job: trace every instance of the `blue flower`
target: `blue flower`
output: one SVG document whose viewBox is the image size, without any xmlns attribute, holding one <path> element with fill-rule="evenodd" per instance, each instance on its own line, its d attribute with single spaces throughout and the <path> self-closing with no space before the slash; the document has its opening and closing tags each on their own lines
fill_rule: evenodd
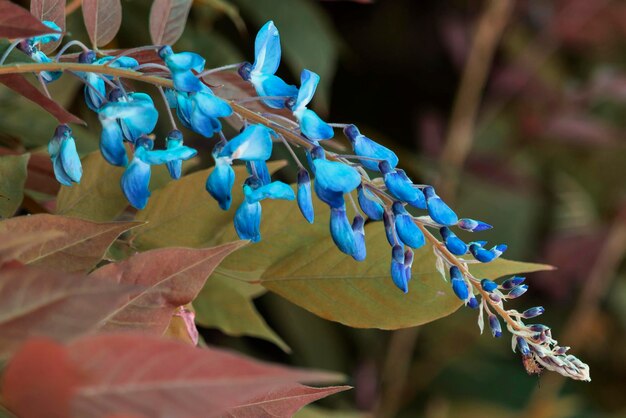
<svg viewBox="0 0 626 418">
<path fill-rule="evenodd" d="M 252 160 L 250 161 L 246 161 L 246 168 L 249 174 L 253 176 L 258 177 L 262 184 L 263 185 L 269 184 L 271 181 L 271 177 L 266 161 L 262 160 Z"/>
<path fill-rule="evenodd" d="M 518 276 L 514 276 L 502 282 L 502 288 L 508 290 L 520 285 L 525 281 L 525 277 Z"/>
<path fill-rule="evenodd" d="M 387 161 L 392 169 L 397 166 L 399 160 L 395 153 L 389 149 L 379 144 L 362 134 L 355 125 L 351 124 L 344 128 L 344 133 L 351 143 L 354 151 L 357 156 L 372 158 Z M 361 161 L 361 165 L 370 170 L 379 171 L 378 161 L 363 159 Z"/>
<path fill-rule="evenodd" d="M 481 286 L 483 290 L 490 293 L 497 289 L 498 285 L 494 281 L 487 279 L 482 279 L 481 282 Z"/>
<path fill-rule="evenodd" d="M 206 183 L 206 189 L 213 198 L 217 201 L 220 208 L 227 211 L 230 207 L 232 200 L 232 189 L 235 179 L 235 173 L 231 166 L 231 160 L 227 157 L 220 157 L 218 156 L 225 145 L 227 141 L 222 141 L 216 144 L 212 152 L 212 155 L 215 161 L 215 166 L 208 177 Z"/>
<path fill-rule="evenodd" d="M 178 118 L 184 126 L 205 137 L 211 137 L 217 132 L 221 131 L 222 127 L 221 123 L 218 118 L 229 117 L 232 113 L 232 109 L 228 103 L 214 94 L 210 88 L 202 84 L 200 91 L 188 93 L 167 91 L 167 96 L 170 107 L 176 109 Z"/>
<path fill-rule="evenodd" d="M 411 216 L 406 210 L 400 202 L 394 202 L 392 208 L 395 218 L 395 229 L 402 242 L 408 246 L 416 249 L 422 247 L 425 243 L 425 239 L 424 235 L 417 225 L 416 225 Z"/>
<path fill-rule="evenodd" d="M 303 135 L 311 140 L 323 140 L 332 138 L 334 134 L 332 127 L 322 120 L 314 111 L 307 108 L 314 95 L 316 89 L 320 78 L 316 73 L 305 69 L 301 74 L 301 86 L 298 92 L 297 99 L 292 103 L 288 103 L 288 107 L 292 110 L 293 114 L 300 123 L 300 129 Z"/>
<path fill-rule="evenodd" d="M 398 245 L 394 245 L 392 248 L 391 273 L 392 281 L 399 289 L 405 293 L 408 293 L 408 281 L 407 276 L 405 271 L 404 258 L 404 252 L 402 246 Z"/>
<path fill-rule="evenodd" d="M 463 218 L 458 221 L 457 226 L 461 229 L 472 232 L 478 232 L 490 229 L 493 227 L 485 222 L 479 221 L 467 218 Z"/>
<path fill-rule="evenodd" d="M 111 164 L 119 166 L 126 166 L 128 162 L 123 141 L 123 131 L 120 122 L 124 123 L 129 132 L 140 132 L 144 134 L 150 133 L 156 125 L 158 114 L 150 98 L 150 101 L 140 100 L 129 102 L 110 102 L 100 108 L 98 111 L 99 118 L 103 128 L 101 134 L 100 149 L 105 159 Z"/>
<path fill-rule="evenodd" d="M 344 194 L 352 192 L 361 183 L 361 177 L 357 170 L 341 162 L 331 161 L 326 160 L 321 147 L 317 146 L 311 150 L 312 158 L 312 169 L 315 174 L 315 181 L 314 188 L 318 197 L 332 208 L 341 208 L 345 202 L 343 198 Z"/>
<path fill-rule="evenodd" d="M 453 254 L 458 256 L 466 254 L 468 250 L 468 245 L 466 244 L 460 239 L 447 227 L 443 227 L 440 229 L 440 233 L 447 249 Z"/>
<path fill-rule="evenodd" d="M 429 215 L 436 222 L 444 226 L 448 226 L 457 224 L 458 218 L 454 211 L 448 207 L 448 205 L 435 193 L 435 189 L 430 186 L 423 188 L 423 192 L 425 196 Z"/>
<path fill-rule="evenodd" d="M 357 245 L 352 227 L 347 217 L 345 205 L 338 207 L 331 207 L 330 222 L 330 230 L 332 239 L 339 250 L 349 255 L 354 256 L 357 251 Z"/>
<path fill-rule="evenodd" d="M 523 284 L 513 288 L 507 295 L 507 298 L 512 299 L 518 298 L 519 297 L 523 295 L 528 289 L 528 285 L 524 284 Z"/>
<path fill-rule="evenodd" d="M 390 164 L 386 160 L 379 162 L 379 169 L 383 175 L 383 179 L 389 193 L 397 199 L 406 202 L 412 202 L 419 199 L 419 190 L 414 188 L 414 186 L 408 177 L 391 168 Z"/>
<path fill-rule="evenodd" d="M 452 288 L 457 297 L 464 302 L 468 300 L 470 294 L 469 289 L 466 283 L 460 270 L 455 266 L 450 267 L 450 273 Z"/>
<path fill-rule="evenodd" d="M 544 307 L 539 306 L 537 307 L 533 307 L 526 310 L 522 313 L 522 317 L 525 319 L 529 319 L 542 315 L 545 311 Z"/>
<path fill-rule="evenodd" d="M 182 133 L 178 130 L 173 130 L 168 133 L 166 140 L 166 149 L 171 152 L 175 152 L 183 146 L 183 137 Z M 172 179 L 179 179 L 182 174 L 182 159 L 175 159 L 177 160 L 169 161 L 166 163 L 168 171 Z"/>
<path fill-rule="evenodd" d="M 109 102 L 115 102 L 132 103 L 154 108 L 154 104 L 152 98 L 147 94 L 139 92 L 131 92 L 127 94 L 118 88 L 112 90 L 109 94 Z M 149 133 L 151 131 L 144 131 L 147 126 L 142 123 L 135 123 L 133 119 L 129 119 L 128 124 L 124 118 L 121 118 L 118 122 L 125 140 L 133 143 L 140 137 Z"/>
<path fill-rule="evenodd" d="M 506 250 L 507 246 L 503 244 L 498 245 L 489 250 L 484 249 L 482 246 L 476 243 L 472 243 L 469 247 L 470 252 L 474 257 L 477 260 L 483 263 L 488 263 L 501 256 L 504 251 Z"/>
<path fill-rule="evenodd" d="M 291 187 L 284 183 L 277 181 L 271 183 L 267 185 L 262 185 L 258 179 L 254 177 L 249 177 L 243 186 L 244 200 L 235 213 L 234 224 L 238 236 L 242 239 L 247 239 L 256 242 L 260 241 L 260 226 L 262 210 L 260 201 L 267 198 L 274 199 L 295 200 L 295 195 Z"/>
<path fill-rule="evenodd" d="M 84 91 L 84 95 L 86 104 L 92 111 L 97 112 L 100 107 L 104 104 L 106 95 L 106 88 L 104 80 L 98 73 L 84 72 L 77 72 L 76 74 L 85 82 Z M 94 64 L 96 60 L 96 56 L 95 52 L 90 50 L 81 53 L 78 58 L 78 62 L 82 64 Z"/>
<path fill-rule="evenodd" d="M 272 21 L 268 21 L 259 31 L 256 37 L 255 44 L 255 59 L 254 64 L 245 63 L 240 67 L 239 73 L 243 79 L 252 83 L 259 97 L 273 96 L 278 97 L 285 97 L 285 99 L 274 99 L 262 100 L 266 105 L 272 108 L 279 109 L 284 108 L 286 101 L 290 98 L 295 99 L 298 93 L 298 89 L 294 86 L 286 83 L 279 77 L 275 75 L 280 63 L 281 56 L 280 37 L 277 29 Z"/>
<path fill-rule="evenodd" d="M 366 248 L 364 226 L 364 218 L 359 215 L 356 215 L 352 223 L 352 229 L 355 242 L 355 251 L 352 255 L 353 258 L 358 261 L 363 261 L 366 257 Z"/>
<path fill-rule="evenodd" d="M 237 159 L 245 161 L 250 161 L 259 160 L 266 161 L 271 157 L 272 151 L 272 135 L 275 135 L 273 131 L 265 126 L 260 124 L 254 124 L 246 127 L 240 134 L 228 141 L 221 151 L 218 157 L 227 157 L 233 160 Z"/>
<path fill-rule="evenodd" d="M 62 29 L 54 22 L 45 20 L 41 22 L 46 26 L 52 29 L 51 33 L 40 35 L 35 36 L 28 39 L 29 43 L 37 48 L 39 45 L 46 44 L 51 42 L 55 42 L 61 39 L 62 35 Z"/>
<path fill-rule="evenodd" d="M 312 224 L 314 221 L 314 210 L 312 200 L 310 177 L 308 171 L 302 168 L 298 171 L 297 182 L 298 187 L 297 190 L 297 202 L 300 210 L 302 214 L 307 221 Z"/>
<path fill-rule="evenodd" d="M 360 185 L 357 188 L 357 194 L 359 205 L 365 214 L 373 221 L 379 221 L 383 219 L 383 215 L 384 211 L 383 202 L 375 195 L 369 190 Z"/>
<path fill-rule="evenodd" d="M 56 179 L 63 185 L 70 186 L 74 183 L 80 183 L 82 172 L 82 166 L 76 148 L 75 142 L 70 127 L 64 124 L 57 127 L 54 135 L 48 145 L 48 151 L 51 158 Z"/>
<path fill-rule="evenodd" d="M 192 71 L 193 70 L 200 74 L 204 70 L 205 60 L 199 54 L 188 52 L 174 53 L 171 47 L 167 45 L 159 49 L 159 55 L 172 74 L 172 79 L 175 89 L 180 92 L 196 92 L 202 90 L 203 83 L 196 76 Z"/>
<path fill-rule="evenodd" d="M 151 165 L 165 164 L 177 160 L 186 160 L 196 155 L 196 150 L 182 145 L 173 149 L 152 151 L 154 142 L 149 137 L 142 137 L 137 140 L 133 159 L 126 169 L 121 179 L 121 186 L 124 193 L 131 205 L 138 209 L 143 209 L 147 204 L 150 195 L 149 184 L 151 173 Z"/>
</svg>

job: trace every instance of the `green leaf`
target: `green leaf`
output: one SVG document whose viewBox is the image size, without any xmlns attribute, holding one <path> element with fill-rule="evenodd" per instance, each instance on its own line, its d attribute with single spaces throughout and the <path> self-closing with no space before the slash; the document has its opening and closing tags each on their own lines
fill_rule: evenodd
<svg viewBox="0 0 626 418">
<path fill-rule="evenodd" d="M 234 0 L 236 4 L 260 26 L 269 20 L 273 20 L 280 32 L 284 56 L 296 79 L 300 81 L 300 72 L 305 68 L 310 69 L 320 75 L 321 80 L 317 95 L 319 108 L 325 113 L 328 109 L 330 90 L 335 70 L 338 53 L 336 36 L 331 23 L 319 5 L 315 2 L 307 0 L 291 0 L 287 2 L 272 0 Z"/>
<path fill-rule="evenodd" d="M 123 194 L 120 187 L 120 180 L 125 168 L 112 166 L 105 161 L 100 152 L 96 151 L 86 156 L 82 161 L 84 175 L 81 180 L 80 184 L 76 184 L 70 187 L 62 186 L 57 197 L 57 205 L 56 210 L 57 214 L 76 217 L 100 222 L 112 220 L 121 214 L 128 205 L 128 201 Z M 170 180 L 167 170 L 162 166 L 154 166 L 152 170 L 152 176 L 150 186 L 153 191 Z"/>
<path fill-rule="evenodd" d="M 0 157 L 0 216 L 5 218 L 13 215 L 22 203 L 24 192 L 24 186 L 27 174 L 27 165 L 30 155 L 26 154 L 18 156 L 6 156 Z"/>
<path fill-rule="evenodd" d="M 196 323 L 205 327 L 216 328 L 231 336 L 251 336 L 267 340 L 277 345 L 286 352 L 291 351 L 284 341 L 270 328 L 253 304 L 252 299 L 265 292 L 263 287 L 238 280 L 233 280 L 226 269 L 218 267 L 193 303 L 196 313 Z"/>
<path fill-rule="evenodd" d="M 444 281 L 435 266 L 435 257 L 431 246 L 427 245 L 414 253 L 413 276 L 409 293 L 405 295 L 394 286 L 390 277 L 390 248 L 386 240 L 382 223 L 374 223 L 366 225 L 366 236 L 368 256 L 365 262 L 357 262 L 336 249 L 328 233 L 329 209 L 319 201 L 315 202 L 316 220 L 314 225 L 310 225 L 304 220 L 293 202 L 275 201 L 263 201 L 262 242 L 246 247 L 225 259 L 220 268 L 228 270 L 230 275 L 245 280 L 260 280 L 263 286 L 302 307 L 323 318 L 359 328 L 396 329 L 424 324 L 448 315 L 457 310 L 462 305 L 451 290 L 449 282 Z M 487 277 L 494 278 L 504 275 L 550 268 L 546 266 L 497 260 L 479 272 Z M 225 232 L 223 239 L 233 239 Z"/>
<path fill-rule="evenodd" d="M 184 177 L 178 181 L 169 183 L 160 190 L 153 193 L 146 208 L 137 214 L 136 219 L 148 222 L 134 231 L 134 244 L 139 248 L 146 249 L 170 246 L 178 246 L 200 248 L 233 241 L 238 239 L 234 233 L 227 233 L 231 240 L 225 240 L 223 235 L 227 231 L 234 230 L 232 223 L 235 210 L 243 198 L 241 186 L 247 174 L 245 166 L 236 166 L 235 170 L 236 176 L 231 210 L 222 212 L 217 203 L 205 190 L 206 179 L 213 168 L 199 171 Z M 267 164 L 271 173 L 283 167 L 286 163 L 278 161 Z"/>
</svg>

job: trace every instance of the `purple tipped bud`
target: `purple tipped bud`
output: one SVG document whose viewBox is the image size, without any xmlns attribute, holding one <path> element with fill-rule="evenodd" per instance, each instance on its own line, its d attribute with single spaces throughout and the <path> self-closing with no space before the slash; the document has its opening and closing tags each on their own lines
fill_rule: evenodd
<svg viewBox="0 0 626 418">
<path fill-rule="evenodd" d="M 78 58 L 78 62 L 82 64 L 92 64 L 96 59 L 96 55 L 94 51 L 89 50 L 81 53 Z"/>
<path fill-rule="evenodd" d="M 473 296 L 472 295 L 467 303 L 467 306 L 473 309 L 478 309 L 479 305 L 477 299 Z"/>
<path fill-rule="evenodd" d="M 164 45 L 158 50 L 158 54 L 161 59 L 165 59 L 168 56 L 174 53 L 170 45 Z"/>
<path fill-rule="evenodd" d="M 481 281 L 481 285 L 482 289 L 490 293 L 497 289 L 498 285 L 494 281 L 487 279 L 482 279 Z"/>
<path fill-rule="evenodd" d="M 516 336 L 517 343 L 517 347 L 522 355 L 526 356 L 530 354 L 530 349 L 527 342 L 522 338 L 518 336 L 517 338 Z"/>
<path fill-rule="evenodd" d="M 472 232 L 477 232 L 487 230 L 492 228 L 492 226 L 486 223 L 468 218 L 464 218 L 459 220 L 457 224 L 458 227 L 464 230 Z"/>
<path fill-rule="evenodd" d="M 537 307 L 529 308 L 522 313 L 523 318 L 528 319 L 530 319 L 539 316 L 545 312 L 544 308 L 540 306 Z"/>
<path fill-rule="evenodd" d="M 352 142 L 354 141 L 356 137 L 360 135 L 360 131 L 358 129 L 354 124 L 350 124 L 345 127 L 343 131 L 344 131 L 345 136 Z"/>
<path fill-rule="evenodd" d="M 310 151 L 311 156 L 314 160 L 317 159 L 325 159 L 325 154 L 324 149 L 320 146 L 314 146 Z"/>
<path fill-rule="evenodd" d="M 525 293 L 528 289 L 528 285 L 524 284 L 519 286 L 518 286 L 513 289 L 509 292 L 507 296 L 509 299 L 513 299 L 519 297 Z"/>
<path fill-rule="evenodd" d="M 529 324 L 529 329 L 536 332 L 542 332 L 542 333 L 550 330 L 550 328 L 542 324 L 531 324 L 530 326 Z"/>
<path fill-rule="evenodd" d="M 489 316 L 489 325 L 491 329 L 493 337 L 498 338 L 502 335 L 502 331 L 500 323 L 498 319 L 495 315 L 491 314 Z"/>
<path fill-rule="evenodd" d="M 502 282 L 502 288 L 506 290 L 511 289 L 517 286 L 522 284 L 525 280 L 525 277 L 518 276 L 514 276 Z"/>
<path fill-rule="evenodd" d="M 500 244 L 496 246 L 491 250 L 494 253 L 496 258 L 501 256 L 506 250 L 508 247 L 508 246 L 504 244 Z"/>
<path fill-rule="evenodd" d="M 495 293 L 490 293 L 489 296 L 489 300 L 490 298 L 493 302 L 498 303 L 502 300 L 501 299 L 500 295 L 499 295 Z"/>
</svg>

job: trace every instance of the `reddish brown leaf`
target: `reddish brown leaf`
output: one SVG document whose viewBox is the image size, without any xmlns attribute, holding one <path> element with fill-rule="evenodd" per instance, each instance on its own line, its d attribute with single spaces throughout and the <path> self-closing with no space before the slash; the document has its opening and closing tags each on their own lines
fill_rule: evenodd
<svg viewBox="0 0 626 418">
<path fill-rule="evenodd" d="M 122 8 L 120 0 L 83 0 L 82 5 L 83 16 L 86 28 L 90 39 L 94 47 L 104 46 L 113 40 L 120 28 L 122 19 Z"/>
<path fill-rule="evenodd" d="M 319 399 L 329 396 L 336 393 L 350 389 L 350 386 L 344 386 L 320 388 L 309 387 L 302 385 L 291 385 L 273 390 L 270 394 L 264 394 L 256 399 L 251 400 L 245 405 L 228 410 L 226 416 L 231 418 L 283 417 L 287 418 L 291 417 L 304 406 Z"/>
<path fill-rule="evenodd" d="M 22 418 L 39 418 L 43 416 L 51 418 L 66 418 L 70 416 L 70 402 L 74 391 L 82 379 L 79 371 L 72 365 L 67 352 L 63 347 L 45 338 L 36 338 L 27 342 L 11 360 L 10 365 L 6 368 L 2 383 L 2 393 L 3 403 Z M 41 379 L 35 378 L 41 375 Z"/>
<path fill-rule="evenodd" d="M 124 222 L 96 223 L 79 219 L 47 214 L 16 217 L 0 222 L 0 234 L 12 234 L 16 235 L 35 232 L 44 233 L 48 231 L 62 231 L 66 233 L 61 237 L 44 242 L 21 253 L 17 258 L 21 262 L 62 271 L 71 272 L 88 271 L 99 262 L 110 245 L 121 233 L 140 224 L 136 222 Z"/>
<path fill-rule="evenodd" d="M 0 37 L 5 38 L 25 38 L 43 34 L 52 33 L 51 29 L 43 24 L 35 17 L 25 9 L 7 0 L 0 0 Z"/>
<path fill-rule="evenodd" d="M 64 235 L 63 231 L 51 230 L 46 231 L 38 231 L 34 232 L 17 234 L 9 233 L 0 234 L 0 266 L 5 264 L 9 261 L 17 259 L 22 254 L 35 246 L 41 245 L 47 241 L 58 238 Z"/>
<path fill-rule="evenodd" d="M 41 107 L 57 119 L 59 123 L 74 123 L 86 125 L 84 121 L 68 111 L 55 101 L 49 98 L 21 75 L 19 74 L 4 74 L 0 76 L 0 82 L 8 87 Z"/>
<path fill-rule="evenodd" d="M 246 243 L 239 241 L 212 248 L 202 249 L 174 248 L 158 249 L 137 254 L 128 259 L 118 263 L 112 263 L 100 268 L 92 273 L 91 277 L 100 281 L 140 285 L 141 289 L 129 296 L 128 300 L 109 318 L 104 326 L 105 330 L 138 329 L 161 335 L 165 332 L 177 308 L 191 302 L 201 290 L 209 276 L 225 257 Z"/>
<path fill-rule="evenodd" d="M 27 167 L 27 177 L 25 187 L 27 189 L 53 196 L 57 194 L 61 185 L 55 178 L 50 157 L 46 151 L 43 152 L 31 152 Z M 22 151 L 11 150 L 7 148 L 0 148 L 0 155 L 21 155 Z"/>
<path fill-rule="evenodd" d="M 73 393 L 69 408 L 73 417 L 102 418 L 117 414 L 155 416 L 173 416 L 181 418 L 202 417 L 223 417 L 240 407 L 245 411 L 262 404 L 279 416 L 286 416 L 297 407 L 295 398 L 299 395 L 300 406 L 319 397 L 320 392 L 300 386 L 299 382 L 318 382 L 337 381 L 338 375 L 331 373 L 296 369 L 256 361 L 235 353 L 217 349 L 199 349 L 173 341 L 143 335 L 123 334 L 102 334 L 82 338 L 71 343 L 66 350 L 68 361 L 64 362 L 70 376 L 82 376 L 83 380 L 58 381 L 58 374 L 33 373 L 28 360 L 38 361 L 40 370 L 49 371 L 52 367 L 46 363 L 64 360 L 63 351 L 55 351 L 55 357 L 45 355 L 53 350 L 46 346 L 40 351 L 27 344 L 9 364 L 1 395 L 9 401 L 8 406 L 16 411 L 23 411 L 29 407 L 40 416 L 55 416 L 54 412 L 68 409 L 67 405 L 42 404 L 48 397 L 43 388 L 53 385 L 58 393 Z M 323 397 L 345 388 L 328 388 Z"/>
<path fill-rule="evenodd" d="M 189 11 L 193 2 L 192 0 L 154 0 L 151 8 L 150 17 L 150 33 L 152 41 L 155 45 L 159 45 L 174 44 L 181 36 L 185 27 Z"/>
<path fill-rule="evenodd" d="M 65 31 L 66 26 L 65 13 L 65 0 L 31 0 L 30 7 L 31 12 L 35 17 L 41 21 L 51 21 L 55 23 L 60 27 L 62 31 Z M 42 51 L 46 53 L 53 51 L 60 44 L 61 40 L 49 43 L 41 46 Z"/>
<path fill-rule="evenodd" d="M 118 306 L 133 287 L 114 285 L 100 281 L 88 280 L 86 276 L 59 272 L 23 266 L 12 268 L 4 268 L 0 276 L 0 357 L 5 357 L 13 351 L 22 343 L 32 336 L 48 336 L 60 340 L 68 340 L 92 330 Z"/>
</svg>

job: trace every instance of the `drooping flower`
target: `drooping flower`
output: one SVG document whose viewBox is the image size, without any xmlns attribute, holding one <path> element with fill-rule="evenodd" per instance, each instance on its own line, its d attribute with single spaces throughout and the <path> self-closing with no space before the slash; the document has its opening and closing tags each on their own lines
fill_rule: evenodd
<svg viewBox="0 0 626 418">
<path fill-rule="evenodd" d="M 292 103 L 288 103 L 288 107 L 292 110 L 294 116 L 299 121 L 301 133 L 312 141 L 331 139 L 334 135 L 332 127 L 325 122 L 312 110 L 306 107 L 312 99 L 320 79 L 319 75 L 311 71 L 304 69 L 301 74 L 301 85 L 296 100 Z"/>
<path fill-rule="evenodd" d="M 205 186 L 208 192 L 218 203 L 219 207 L 223 210 L 228 210 L 232 202 L 232 189 L 235 179 L 235 173 L 231 165 L 232 163 L 229 157 L 219 157 L 220 152 L 225 145 L 227 141 L 221 141 L 215 145 L 212 154 L 215 163 L 215 167 L 208 177 Z"/>
<path fill-rule="evenodd" d="M 330 230 L 333 241 L 339 250 L 351 256 L 355 256 L 357 252 L 357 244 L 354 232 L 347 216 L 345 204 L 339 207 L 331 207 L 330 220 Z"/>
<path fill-rule="evenodd" d="M 352 225 L 353 234 L 355 242 L 355 251 L 352 255 L 353 258 L 358 261 L 362 261 L 366 259 L 366 247 L 365 238 L 364 223 L 365 221 L 363 217 L 359 215 L 356 215 L 353 220 Z"/>
<path fill-rule="evenodd" d="M 203 83 L 196 76 L 192 71 L 193 70 L 200 74 L 204 69 L 205 61 L 203 57 L 198 54 L 190 52 L 186 52 L 174 53 L 170 45 L 165 45 L 159 51 L 159 55 L 172 74 L 172 79 L 175 89 L 180 92 L 196 92 L 202 90 Z"/>
<path fill-rule="evenodd" d="M 244 184 L 243 188 L 244 196 L 244 200 L 235 213 L 234 224 L 238 236 L 242 239 L 247 239 L 257 243 L 261 239 L 260 228 L 262 209 L 260 202 L 265 199 L 272 199 L 295 200 L 295 195 L 291 187 L 284 183 L 277 181 L 262 186 L 258 178 L 253 177 L 249 177 Z"/>
<path fill-rule="evenodd" d="M 171 107 L 176 109 L 177 115 L 183 126 L 195 132 L 208 138 L 212 137 L 216 133 L 222 131 L 222 126 L 219 118 L 223 118 L 232 115 L 232 109 L 228 103 L 214 94 L 208 86 L 202 84 L 199 91 L 191 93 L 168 90 L 168 102 Z"/>
<path fill-rule="evenodd" d="M 394 169 L 392 169 L 390 164 L 385 159 L 379 163 L 380 172 L 383 174 L 383 179 L 389 193 L 398 200 L 406 202 L 412 202 L 418 200 L 419 196 L 419 190 L 415 188 L 411 181 L 406 176 Z"/>
<path fill-rule="evenodd" d="M 395 153 L 386 147 L 381 145 L 360 133 L 358 129 L 355 125 L 351 124 L 344 128 L 344 133 L 351 143 L 354 151 L 357 156 L 370 158 L 387 161 L 392 169 L 397 166 L 399 160 Z M 379 161 L 363 159 L 359 162 L 366 168 L 375 171 L 379 171 Z"/>
<path fill-rule="evenodd" d="M 71 128 L 64 124 L 57 127 L 53 136 L 48 145 L 48 151 L 51 158 L 56 179 L 62 184 L 66 186 L 72 186 L 73 183 L 80 183 L 82 175 L 82 169 L 81 162 L 76 149 L 75 141 L 73 137 Z"/>
<path fill-rule="evenodd" d="M 302 168 L 298 171 L 297 182 L 298 187 L 297 192 L 297 200 L 298 206 L 302 214 L 308 222 L 312 224 L 314 221 L 314 212 L 312 200 L 311 186 L 310 177 L 308 171 Z"/>
<path fill-rule="evenodd" d="M 435 189 L 430 186 L 423 188 L 423 192 L 426 198 L 426 202 L 429 215 L 436 222 L 444 226 L 448 226 L 457 224 L 458 218 L 455 212 L 435 193 Z"/>
<path fill-rule="evenodd" d="M 425 239 L 424 235 L 417 225 L 416 225 L 411 216 L 400 202 L 394 202 L 392 208 L 395 219 L 395 228 L 398 236 L 404 244 L 415 249 L 422 247 L 425 243 Z"/>
<path fill-rule="evenodd" d="M 193 149 L 183 145 L 167 150 L 153 150 L 154 143 L 149 137 L 142 137 L 136 140 L 133 159 L 126 169 L 121 179 L 121 187 L 126 197 L 132 206 L 138 209 L 144 209 L 150 196 L 149 185 L 152 165 L 166 164 L 173 161 L 190 159 L 196 155 L 197 151 Z"/>
<path fill-rule="evenodd" d="M 391 273 L 392 281 L 399 289 L 405 293 L 408 293 L 408 281 L 407 276 L 405 271 L 404 258 L 404 252 L 402 246 L 398 245 L 394 245 L 392 248 Z"/>
<path fill-rule="evenodd" d="M 252 83 L 259 97 L 284 97 L 284 99 L 267 99 L 262 101 L 268 106 L 272 108 L 279 109 L 284 108 L 286 101 L 290 98 L 295 99 L 298 93 L 298 89 L 294 86 L 286 83 L 279 77 L 275 75 L 280 63 L 281 55 L 280 38 L 278 30 L 272 21 L 268 21 L 259 31 L 256 37 L 255 44 L 255 59 L 254 64 L 244 63 L 239 69 L 239 73 L 243 79 Z"/>
<path fill-rule="evenodd" d="M 53 61 L 40 49 L 40 45 L 58 41 L 62 35 L 62 30 L 57 24 L 51 21 L 42 21 L 43 24 L 51 28 L 51 33 L 35 36 L 24 40 L 18 44 L 17 48 L 29 56 L 34 61 L 38 63 L 49 63 Z M 43 71 L 39 73 L 44 81 L 44 82 L 49 83 L 58 79 L 62 75 L 62 71 Z"/>
<path fill-rule="evenodd" d="M 447 227 L 441 227 L 440 232 L 441 236 L 446 247 L 452 254 L 459 256 L 466 254 L 468 250 L 468 245 L 459 238 Z"/>
<path fill-rule="evenodd" d="M 359 205 L 363 211 L 368 217 L 371 221 L 379 221 L 383 219 L 384 208 L 383 203 L 380 199 L 365 187 L 359 185 L 357 188 L 357 194 Z"/>
<path fill-rule="evenodd" d="M 184 146 L 183 143 L 183 137 L 182 133 L 178 130 L 173 130 L 168 133 L 166 140 L 166 151 L 174 152 Z M 183 159 L 178 159 L 170 161 L 166 163 L 168 171 L 172 179 L 176 180 L 180 178 L 182 174 L 182 163 Z"/>
</svg>

